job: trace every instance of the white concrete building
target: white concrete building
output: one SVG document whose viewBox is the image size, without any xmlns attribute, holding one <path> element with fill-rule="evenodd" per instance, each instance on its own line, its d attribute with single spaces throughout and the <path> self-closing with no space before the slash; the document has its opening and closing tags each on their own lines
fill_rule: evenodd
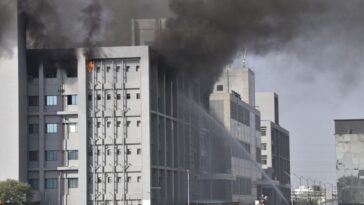
<svg viewBox="0 0 364 205">
<path fill-rule="evenodd" d="M 231 145 L 231 172 L 232 178 L 231 182 L 232 192 L 232 201 L 241 204 L 253 204 L 257 197 L 257 180 L 260 179 L 261 175 L 255 163 L 260 163 L 260 112 L 254 107 L 255 99 L 255 94 L 254 73 L 248 68 L 244 67 L 239 69 L 226 68 L 219 79 L 214 85 L 213 92 L 210 96 L 210 111 L 225 127 L 229 131 L 232 138 Z"/>
<path fill-rule="evenodd" d="M 261 113 L 261 152 L 261 161 L 262 167 L 267 174 L 273 181 L 273 182 L 281 191 L 287 200 L 288 202 L 290 199 L 290 153 L 289 132 L 279 125 L 279 107 L 278 94 L 271 92 L 266 93 L 256 93 L 256 107 Z M 281 197 L 277 193 L 272 186 L 270 181 L 262 180 L 261 189 L 262 194 L 268 197 L 269 204 L 284 204 Z"/>
</svg>

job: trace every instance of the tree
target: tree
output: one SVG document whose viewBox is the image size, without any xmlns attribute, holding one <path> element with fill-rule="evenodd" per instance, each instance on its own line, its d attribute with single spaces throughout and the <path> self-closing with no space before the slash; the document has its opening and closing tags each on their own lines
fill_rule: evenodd
<svg viewBox="0 0 364 205">
<path fill-rule="evenodd" d="M 0 184 L 0 204 L 22 205 L 26 204 L 30 204 L 32 197 L 31 186 L 28 184 L 19 182 L 15 180 L 9 179 L 5 180 L 7 181 L 1 181 Z"/>
</svg>

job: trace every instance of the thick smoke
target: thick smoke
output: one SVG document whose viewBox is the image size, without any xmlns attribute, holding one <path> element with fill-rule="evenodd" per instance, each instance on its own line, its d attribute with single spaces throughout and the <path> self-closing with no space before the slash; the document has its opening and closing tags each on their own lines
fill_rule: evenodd
<svg viewBox="0 0 364 205">
<path fill-rule="evenodd" d="M 364 19 L 363 9 L 364 1 L 353 0 L 348 1 L 332 0 L 252 0 L 172 0 L 171 8 L 176 15 L 167 22 L 167 28 L 156 44 L 168 64 L 191 76 L 197 76 L 204 79 L 206 89 L 210 88 L 224 66 L 232 62 L 239 50 L 246 48 L 251 53 L 259 55 L 282 50 L 286 48 L 292 48 L 292 43 L 309 36 L 321 35 L 320 41 L 325 41 L 329 44 L 321 44 L 320 46 L 326 47 L 330 46 L 329 38 L 341 41 L 345 39 L 350 42 L 350 47 L 360 46 L 363 36 L 362 23 Z M 300 51 L 297 55 L 303 55 L 308 54 L 320 58 L 320 54 L 313 49 Z M 296 50 L 290 50 L 293 54 L 311 42 L 309 40 L 295 45 Z M 320 33 L 322 29 L 328 30 L 333 33 Z M 324 63 L 323 59 L 316 59 Z M 335 36 L 340 34 L 342 38 Z M 356 38 L 352 39 L 353 34 Z"/>
<path fill-rule="evenodd" d="M 248 49 L 250 53 L 261 55 L 274 51 L 287 50 L 315 62 L 325 63 L 320 57 L 320 53 L 313 54 L 316 49 L 328 48 L 332 43 L 345 42 L 348 48 L 357 47 L 361 48 L 353 50 L 362 51 L 363 34 L 362 23 L 364 19 L 363 9 L 364 1 L 356 0 L 212 0 L 112 0 L 105 1 L 95 0 L 64 0 L 60 1 L 46 0 L 23 0 L 23 10 L 26 15 L 28 48 L 55 48 L 117 46 L 131 45 L 131 19 L 139 18 L 171 17 L 167 22 L 166 29 L 163 33 L 155 42 L 153 46 L 161 55 L 164 62 L 170 67 L 189 76 L 197 76 L 204 79 L 206 89 L 210 88 L 224 66 L 232 62 L 241 49 Z M 0 12 L 0 21 L 5 23 L 9 15 L 5 12 Z M 6 24 L 0 23 L 1 30 L 0 43 L 4 45 L 3 31 Z M 309 40 L 314 36 L 322 36 L 315 42 Z M 86 54 L 93 50 L 88 48 Z M 314 46 L 320 43 L 320 48 Z"/>
<path fill-rule="evenodd" d="M 16 42 L 15 33 L 16 26 L 14 24 L 15 17 L 16 13 L 15 12 L 16 4 L 14 4 L 12 0 L 1 0 L 0 3 L 0 59 L 5 56 L 9 56 L 12 54 L 12 50 Z"/>
</svg>

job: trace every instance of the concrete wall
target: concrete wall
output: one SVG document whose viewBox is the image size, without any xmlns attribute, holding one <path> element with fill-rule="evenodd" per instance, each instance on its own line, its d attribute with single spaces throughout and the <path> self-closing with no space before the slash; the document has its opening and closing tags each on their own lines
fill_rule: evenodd
<svg viewBox="0 0 364 205">
<path fill-rule="evenodd" d="M 279 124 L 279 111 L 278 96 L 276 93 L 270 92 L 259 92 L 257 93 L 256 94 L 256 101 L 257 109 L 261 111 L 261 120 L 266 121 L 270 121 Z"/>
</svg>

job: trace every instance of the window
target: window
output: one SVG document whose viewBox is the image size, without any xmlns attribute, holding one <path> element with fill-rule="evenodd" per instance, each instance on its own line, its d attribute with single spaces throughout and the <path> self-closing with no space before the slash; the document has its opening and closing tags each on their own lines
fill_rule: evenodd
<svg viewBox="0 0 364 205">
<path fill-rule="evenodd" d="M 136 95 L 136 99 L 140 99 L 140 93 L 137 93 Z"/>
<path fill-rule="evenodd" d="M 57 133 L 57 129 L 58 125 L 53 123 L 48 123 L 50 124 L 46 124 L 46 133 Z"/>
<path fill-rule="evenodd" d="M 116 72 L 120 72 L 120 66 L 116 66 Z"/>
<path fill-rule="evenodd" d="M 78 150 L 71 150 L 67 151 L 68 155 L 68 160 L 78 160 Z"/>
<path fill-rule="evenodd" d="M 141 123 L 141 121 L 137 121 L 137 127 L 140 127 Z"/>
<path fill-rule="evenodd" d="M 122 178 L 121 177 L 117 177 L 117 182 L 121 182 L 122 180 L 121 181 Z"/>
<path fill-rule="evenodd" d="M 58 104 L 57 97 L 58 96 L 46 96 L 46 106 L 54 106 Z"/>
<path fill-rule="evenodd" d="M 38 134 L 39 132 L 39 125 L 37 124 L 29 124 L 28 126 L 28 130 L 29 134 Z"/>
<path fill-rule="evenodd" d="M 99 73 L 101 69 L 99 66 L 96 68 L 96 72 Z"/>
<path fill-rule="evenodd" d="M 120 127 L 121 126 L 121 122 L 119 121 L 117 121 L 117 127 Z"/>
<path fill-rule="evenodd" d="M 98 177 L 97 179 L 97 183 L 101 183 L 102 182 L 101 177 Z"/>
<path fill-rule="evenodd" d="M 106 71 L 109 72 L 110 72 L 110 66 L 107 66 L 107 67 Z"/>
<path fill-rule="evenodd" d="M 37 96 L 29 96 L 28 99 L 28 106 L 38 106 L 39 104 L 39 97 Z"/>
<path fill-rule="evenodd" d="M 262 155 L 261 158 L 261 164 L 266 165 L 267 163 L 267 156 L 266 155 Z"/>
<path fill-rule="evenodd" d="M 266 143 L 262 143 L 261 146 L 262 150 L 266 150 L 267 148 L 267 144 Z"/>
<path fill-rule="evenodd" d="M 101 95 L 99 94 L 97 94 L 97 100 L 101 100 Z"/>
<path fill-rule="evenodd" d="M 67 126 L 69 127 L 69 131 L 70 133 L 74 133 L 78 132 L 78 128 L 77 123 L 71 123 Z"/>
<path fill-rule="evenodd" d="M 137 155 L 140 155 L 141 153 L 141 149 L 138 148 L 137 151 Z"/>
<path fill-rule="evenodd" d="M 120 100 L 121 98 L 121 94 L 117 94 L 117 100 Z"/>
<path fill-rule="evenodd" d="M 113 182 L 112 181 L 111 177 L 107 177 L 107 182 L 109 183 Z"/>
<path fill-rule="evenodd" d="M 141 176 L 138 176 L 137 179 L 138 184 L 141 180 Z"/>
<path fill-rule="evenodd" d="M 68 188 L 78 188 L 78 178 L 68 178 Z"/>
<path fill-rule="evenodd" d="M 45 160 L 48 161 L 57 161 L 58 158 L 57 154 L 58 156 L 58 152 L 56 151 L 45 151 Z"/>
<path fill-rule="evenodd" d="M 131 155 L 131 150 L 129 149 L 127 149 L 127 155 Z"/>
<path fill-rule="evenodd" d="M 127 99 L 131 99 L 131 97 L 130 93 L 127 93 L 126 97 L 127 95 Z"/>
<path fill-rule="evenodd" d="M 78 102 L 77 95 L 68 95 L 67 98 L 67 104 L 70 105 L 77 105 Z"/>
<path fill-rule="evenodd" d="M 261 136 L 266 136 L 266 127 L 261 127 Z"/>
<path fill-rule="evenodd" d="M 45 181 L 45 188 L 48 189 L 56 189 L 58 185 L 58 183 L 57 178 L 46 178 Z"/>
<path fill-rule="evenodd" d="M 101 126 L 101 122 L 97 122 L 97 128 L 100 128 Z"/>
<path fill-rule="evenodd" d="M 38 161 L 38 151 L 29 151 L 28 156 L 29 161 L 34 162 L 34 161 Z"/>
<path fill-rule="evenodd" d="M 107 123 L 107 124 L 108 129 L 111 125 L 111 122 L 109 120 Z"/>
<path fill-rule="evenodd" d="M 92 94 L 89 94 L 88 96 L 88 100 L 91 101 L 92 99 Z"/>
<path fill-rule="evenodd" d="M 127 182 L 131 182 L 131 178 L 132 179 L 129 175 L 127 178 Z"/>
<path fill-rule="evenodd" d="M 121 151 L 120 149 L 117 149 L 117 155 L 120 155 Z"/>
<path fill-rule="evenodd" d="M 140 67 L 138 64 L 136 67 L 136 72 L 138 72 Z"/>
<path fill-rule="evenodd" d="M 131 121 L 127 121 L 127 127 L 130 127 Z"/>
<path fill-rule="evenodd" d="M 217 85 L 216 89 L 218 90 L 216 91 L 223 91 L 223 85 Z"/>
<path fill-rule="evenodd" d="M 126 65 L 126 72 L 129 72 L 130 68 L 129 64 L 127 67 Z"/>
<path fill-rule="evenodd" d="M 109 149 L 108 148 L 106 152 L 108 156 L 111 155 L 111 150 Z"/>
<path fill-rule="evenodd" d="M 111 94 L 107 94 L 107 100 L 111 100 Z"/>
<path fill-rule="evenodd" d="M 39 179 L 28 179 L 28 182 L 31 187 L 31 188 L 36 190 L 39 189 Z"/>
</svg>

